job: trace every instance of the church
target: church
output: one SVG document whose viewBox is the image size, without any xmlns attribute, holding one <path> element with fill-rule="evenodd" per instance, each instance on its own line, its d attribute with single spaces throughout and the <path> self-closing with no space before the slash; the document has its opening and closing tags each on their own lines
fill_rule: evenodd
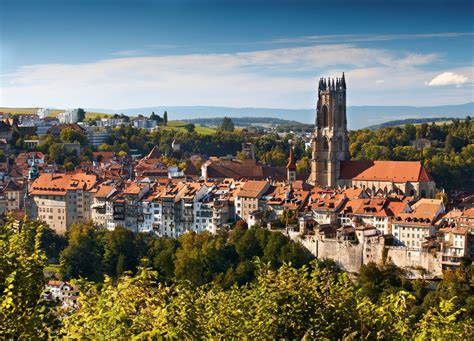
<svg viewBox="0 0 474 341">
<path fill-rule="evenodd" d="M 316 112 L 316 125 L 312 140 L 312 151 L 310 183 L 322 187 L 338 188 L 355 186 L 364 189 L 370 194 L 403 194 L 416 197 L 434 197 L 436 190 L 436 185 L 421 161 L 379 161 L 351 160 L 349 152 L 349 141 L 347 127 L 346 104 L 346 82 L 344 72 L 341 78 L 331 79 L 320 78 L 318 88 L 318 98 Z"/>
</svg>

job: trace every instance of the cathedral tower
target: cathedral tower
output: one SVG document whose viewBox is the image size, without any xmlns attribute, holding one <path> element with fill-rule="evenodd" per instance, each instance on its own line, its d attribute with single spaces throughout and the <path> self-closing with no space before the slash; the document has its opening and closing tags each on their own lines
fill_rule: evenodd
<svg viewBox="0 0 474 341">
<path fill-rule="evenodd" d="M 337 182 L 340 172 L 340 161 L 349 159 L 349 155 L 346 112 L 346 86 L 344 72 L 342 78 L 330 79 L 320 79 L 318 87 L 318 99 L 316 111 L 316 126 L 312 141 L 312 153 L 310 182 L 321 187 L 337 187 Z"/>
</svg>

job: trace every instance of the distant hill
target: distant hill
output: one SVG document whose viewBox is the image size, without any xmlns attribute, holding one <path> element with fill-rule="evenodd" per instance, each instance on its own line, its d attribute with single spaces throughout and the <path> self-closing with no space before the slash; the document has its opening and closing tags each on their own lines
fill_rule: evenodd
<svg viewBox="0 0 474 341">
<path fill-rule="evenodd" d="M 366 127 L 366 129 L 375 130 L 381 128 L 397 126 L 402 126 L 407 124 L 411 124 L 415 125 L 425 123 L 430 123 L 435 122 L 439 123 L 450 122 L 455 118 L 440 117 L 438 118 L 420 118 L 416 119 L 412 118 L 400 120 L 395 120 L 386 122 L 379 124 Z"/>
<path fill-rule="evenodd" d="M 233 117 L 232 120 L 235 126 L 239 126 L 262 125 L 297 125 L 302 123 L 292 120 L 286 120 L 277 118 L 269 117 Z M 216 117 L 212 118 L 205 118 L 185 119 L 184 121 L 189 123 L 198 124 L 205 126 L 217 126 L 221 124 L 224 117 Z"/>
<path fill-rule="evenodd" d="M 315 109 L 294 109 L 272 108 L 240 108 L 205 106 L 156 106 L 158 107 L 134 108 L 116 110 L 104 109 L 84 109 L 93 112 L 122 113 L 134 116 L 140 114 L 149 115 L 153 111 L 157 114 L 161 114 L 166 110 L 170 119 L 177 120 L 187 120 L 222 117 L 227 116 L 232 118 L 267 117 L 285 120 L 292 120 L 305 123 L 314 123 L 315 119 Z M 369 126 L 377 125 L 388 121 L 418 118 L 463 118 L 468 115 L 474 116 L 474 102 L 457 105 L 431 106 L 420 107 L 408 106 L 348 106 L 348 125 L 350 129 L 360 129 Z"/>
</svg>

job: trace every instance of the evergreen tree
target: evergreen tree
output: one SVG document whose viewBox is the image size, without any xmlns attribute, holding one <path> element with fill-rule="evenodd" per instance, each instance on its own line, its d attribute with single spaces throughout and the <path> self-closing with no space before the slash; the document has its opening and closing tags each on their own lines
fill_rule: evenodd
<svg viewBox="0 0 474 341">
<path fill-rule="evenodd" d="M 224 117 L 221 124 L 219 128 L 221 131 L 232 132 L 233 132 L 235 128 L 234 125 L 233 121 L 228 117 Z"/>
</svg>

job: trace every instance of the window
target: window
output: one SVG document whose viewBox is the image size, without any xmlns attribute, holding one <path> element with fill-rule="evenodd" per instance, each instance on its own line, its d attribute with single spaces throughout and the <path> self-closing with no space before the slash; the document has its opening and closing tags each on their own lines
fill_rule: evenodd
<svg viewBox="0 0 474 341">
<path fill-rule="evenodd" d="M 323 151 L 328 151 L 329 149 L 329 143 L 327 138 L 323 138 L 323 143 L 322 147 Z"/>
<path fill-rule="evenodd" d="M 329 120 L 328 109 L 326 105 L 324 105 L 322 109 L 321 118 L 322 127 L 324 128 L 329 126 Z"/>
</svg>

